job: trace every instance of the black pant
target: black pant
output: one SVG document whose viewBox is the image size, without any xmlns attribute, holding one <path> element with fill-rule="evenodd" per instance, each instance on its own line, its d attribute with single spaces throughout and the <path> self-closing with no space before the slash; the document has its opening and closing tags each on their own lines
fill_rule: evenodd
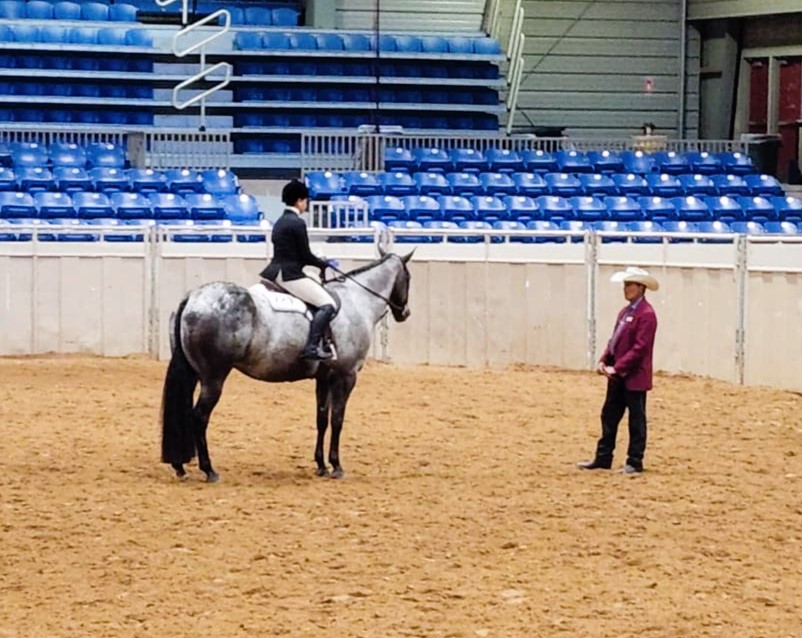
<svg viewBox="0 0 802 638">
<path fill-rule="evenodd" d="M 626 389 L 623 380 L 616 378 L 610 378 L 608 382 L 606 398 L 601 413 L 602 435 L 598 442 L 596 454 L 596 459 L 601 465 L 611 466 L 616 442 L 616 438 L 619 424 L 624 414 L 625 410 L 629 409 L 629 444 L 626 463 L 637 469 L 642 469 L 647 438 L 646 391 L 631 391 Z"/>
</svg>

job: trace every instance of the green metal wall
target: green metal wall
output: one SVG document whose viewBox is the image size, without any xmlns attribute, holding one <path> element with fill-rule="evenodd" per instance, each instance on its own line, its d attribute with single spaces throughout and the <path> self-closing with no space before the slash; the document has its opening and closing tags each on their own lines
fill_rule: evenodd
<svg viewBox="0 0 802 638">
<path fill-rule="evenodd" d="M 697 137 L 699 121 L 699 34 L 693 26 L 687 30 L 685 131 L 678 136 L 681 0 L 598 0 L 594 2 L 565 0 L 524 0 L 526 45 L 525 50 L 526 63 L 515 122 L 516 130 L 523 125 L 565 127 L 568 134 L 575 136 L 627 136 L 637 132 L 644 122 L 653 122 L 660 132 L 676 137 Z M 515 4 L 514 0 L 502 0 L 501 38 L 506 41 Z M 653 81 L 653 93 L 647 93 L 645 89 L 647 78 Z"/>
<path fill-rule="evenodd" d="M 802 2 L 798 0 L 688 0 L 688 18 L 693 20 L 698 19 L 705 19 L 752 16 L 797 12 L 802 11 Z"/>
</svg>

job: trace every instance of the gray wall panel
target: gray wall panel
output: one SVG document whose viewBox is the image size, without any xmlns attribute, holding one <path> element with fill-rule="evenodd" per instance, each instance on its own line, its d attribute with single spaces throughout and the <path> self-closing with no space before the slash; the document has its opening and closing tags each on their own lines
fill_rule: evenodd
<svg viewBox="0 0 802 638">
<path fill-rule="evenodd" d="M 485 4 L 485 0 L 384 0 L 379 3 L 380 29 L 387 31 L 442 32 L 462 32 L 475 33 L 480 31 Z M 336 0 L 336 11 L 337 29 L 374 29 L 377 0 Z"/>
<path fill-rule="evenodd" d="M 799 12 L 802 8 L 801 0 L 689 0 L 688 11 L 688 18 L 692 20 L 697 19 L 725 18 L 730 17 L 739 17 Z"/>
</svg>

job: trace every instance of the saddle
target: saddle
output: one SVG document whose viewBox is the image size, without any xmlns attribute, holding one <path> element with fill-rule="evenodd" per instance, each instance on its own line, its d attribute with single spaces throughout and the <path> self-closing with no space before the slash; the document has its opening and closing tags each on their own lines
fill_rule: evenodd
<svg viewBox="0 0 802 638">
<path fill-rule="evenodd" d="M 300 299 L 288 293 L 277 284 L 270 280 L 261 278 L 260 282 L 267 291 L 267 299 L 272 309 L 277 312 L 293 312 L 301 314 L 311 323 L 314 314 L 315 308 L 307 304 Z M 333 336 L 331 329 L 331 324 L 330 322 L 324 333 L 323 338 L 324 342 L 335 352 Z M 332 319 L 338 314 L 341 306 L 341 302 L 339 297 L 335 292 L 328 290 L 335 302 L 335 313 Z"/>
</svg>

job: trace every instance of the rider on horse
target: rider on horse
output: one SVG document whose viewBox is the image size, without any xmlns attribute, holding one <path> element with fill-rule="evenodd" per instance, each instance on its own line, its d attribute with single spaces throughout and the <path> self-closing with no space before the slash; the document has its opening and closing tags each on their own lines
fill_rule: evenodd
<svg viewBox="0 0 802 638">
<path fill-rule="evenodd" d="M 288 293 L 300 299 L 316 309 L 311 325 L 307 342 L 302 353 L 302 359 L 323 360 L 332 358 L 333 354 L 322 340 L 329 323 L 336 312 L 336 303 L 332 297 L 319 282 L 305 274 L 302 269 L 308 265 L 315 266 L 323 270 L 328 266 L 336 268 L 338 263 L 333 260 L 324 260 L 311 253 L 305 222 L 299 217 L 307 210 L 309 195 L 306 185 L 294 179 L 282 189 L 282 200 L 286 207 L 282 215 L 273 226 L 271 238 L 274 250 L 272 261 L 261 273 L 262 277 L 272 281 Z"/>
</svg>

